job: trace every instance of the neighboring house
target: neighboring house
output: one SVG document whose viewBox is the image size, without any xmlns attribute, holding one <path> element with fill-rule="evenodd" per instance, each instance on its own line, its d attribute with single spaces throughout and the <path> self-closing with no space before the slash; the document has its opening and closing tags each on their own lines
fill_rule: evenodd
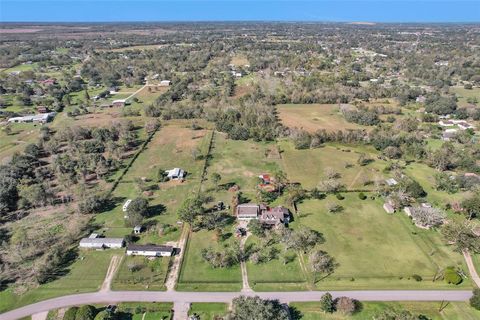
<svg viewBox="0 0 480 320">
<path fill-rule="evenodd" d="M 238 220 L 247 221 L 257 219 L 264 225 L 272 225 L 287 224 L 290 219 L 290 215 L 288 209 L 284 207 L 280 206 L 272 208 L 268 207 L 264 205 L 260 205 L 252 203 L 246 204 L 241 204 L 237 206 L 236 211 L 236 215 Z"/>
<path fill-rule="evenodd" d="M 167 170 L 165 172 L 167 175 L 168 179 L 172 180 L 176 180 L 183 179 L 185 176 L 185 171 L 179 168 L 173 168 L 175 169 Z"/>
<path fill-rule="evenodd" d="M 171 85 L 171 81 L 169 80 L 164 80 L 160 81 L 159 87 L 160 86 L 169 86 Z"/>
<path fill-rule="evenodd" d="M 394 207 L 390 204 L 388 203 L 384 203 L 383 207 L 386 212 L 391 214 L 395 212 L 395 211 Z"/>
<path fill-rule="evenodd" d="M 126 103 L 126 99 L 117 99 L 119 100 L 115 100 L 112 102 L 112 106 L 115 107 L 124 107 Z"/>
<path fill-rule="evenodd" d="M 398 184 L 398 182 L 393 178 L 388 178 L 390 179 L 386 179 L 385 182 L 386 182 L 388 186 L 394 186 Z"/>
<path fill-rule="evenodd" d="M 50 112 L 49 111 L 49 109 L 45 106 L 38 106 L 37 108 L 37 112 L 42 114 Z"/>
<path fill-rule="evenodd" d="M 437 123 L 441 126 L 446 127 L 450 127 L 455 125 L 455 123 L 451 120 L 441 120 Z"/>
<path fill-rule="evenodd" d="M 457 135 L 457 129 L 446 129 L 442 136 L 442 140 L 445 141 L 449 141 Z"/>
<path fill-rule="evenodd" d="M 152 257 L 159 257 L 172 256 L 175 250 L 172 246 L 154 245 L 142 245 L 130 244 L 127 246 L 126 255 L 136 255 Z"/>
<path fill-rule="evenodd" d="M 96 249 L 117 248 L 122 248 L 125 244 L 125 240 L 122 238 L 99 238 L 97 234 L 93 234 L 89 236 L 91 237 L 81 239 L 80 243 L 79 244 L 80 248 Z"/>
<path fill-rule="evenodd" d="M 269 185 L 267 184 L 271 184 L 272 180 L 272 179 L 269 174 L 262 174 L 258 176 L 259 178 L 262 182 L 262 184 Z"/>
<path fill-rule="evenodd" d="M 20 117 L 15 117 L 7 119 L 9 123 L 22 123 L 33 122 L 46 123 L 53 119 L 54 118 L 56 114 L 55 112 L 50 112 L 52 113 L 45 113 Z"/>
<path fill-rule="evenodd" d="M 404 207 L 403 211 L 404 209 L 404 211 L 407 215 L 407 216 L 411 217 L 413 208 L 408 206 L 409 207 Z"/>
<path fill-rule="evenodd" d="M 426 99 L 423 95 L 421 95 L 417 97 L 416 100 L 417 103 L 425 103 Z"/>
</svg>

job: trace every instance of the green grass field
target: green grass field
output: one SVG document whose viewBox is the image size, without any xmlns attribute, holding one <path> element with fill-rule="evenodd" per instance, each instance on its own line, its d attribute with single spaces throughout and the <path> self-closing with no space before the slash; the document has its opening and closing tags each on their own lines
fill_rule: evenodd
<svg viewBox="0 0 480 320">
<path fill-rule="evenodd" d="M 29 290 L 23 294 L 16 295 L 12 289 L 8 289 L 0 292 L 0 313 L 20 306 L 55 297 L 70 294 L 97 291 L 103 282 L 112 256 L 115 254 L 124 255 L 123 250 L 92 251 L 80 250 L 78 259 L 73 264 L 69 266 L 66 274 L 58 279 L 41 286 Z"/>
<path fill-rule="evenodd" d="M 247 269 L 249 284 L 251 288 L 257 291 L 271 291 L 276 290 L 280 291 L 299 290 L 307 290 L 307 278 L 300 265 L 298 257 L 297 257 L 292 261 L 285 265 L 281 259 L 275 259 L 271 261 L 263 263 L 255 264 L 250 261 L 247 264 Z M 247 241 L 247 245 L 257 243 L 259 240 L 255 237 L 251 236 Z M 276 246 L 281 254 L 284 252 L 284 246 L 280 244 Z M 291 250 L 288 254 L 293 255 L 296 253 Z"/>
<path fill-rule="evenodd" d="M 142 233 L 138 243 L 163 243 L 167 241 L 177 240 L 180 234 L 181 228 L 177 227 L 177 220 L 176 210 L 188 193 L 198 190 L 203 160 L 193 160 L 192 151 L 197 148 L 200 153 L 206 153 L 210 133 L 206 131 L 196 131 L 176 126 L 166 126 L 157 132 L 145 150 L 141 153 L 115 190 L 113 196 L 116 201 L 116 206 L 112 210 L 96 215 L 96 222 L 102 226 L 101 231 L 110 236 L 117 236 L 129 234 L 131 229 L 125 228 L 124 217 L 122 206 L 125 201 L 142 195 L 136 187 L 134 179 L 144 177 L 148 180 L 147 185 L 154 186 L 153 195 L 148 197 L 150 205 L 153 209 L 155 215 L 146 222 L 172 225 L 170 233 L 161 235 L 153 230 Z M 165 170 L 180 167 L 188 172 L 185 182 L 181 183 L 176 181 L 157 183 L 157 173 L 160 168 Z"/>
<path fill-rule="evenodd" d="M 279 117 L 284 125 L 291 128 L 301 128 L 309 132 L 314 132 L 321 129 L 324 129 L 328 131 L 334 131 L 350 129 L 368 129 L 369 127 L 347 122 L 340 112 L 337 104 L 285 104 L 276 106 L 279 113 Z"/>
<path fill-rule="evenodd" d="M 228 312 L 228 305 L 223 303 L 192 303 L 189 311 L 189 315 L 195 314 L 199 316 L 201 320 L 214 320 L 219 317 L 224 317 Z"/>
<path fill-rule="evenodd" d="M 345 194 L 345 200 L 339 201 L 332 196 L 328 196 L 326 200 L 306 200 L 298 206 L 300 216 L 296 219 L 298 223 L 323 233 L 326 241 L 321 247 L 335 258 L 339 265 L 333 274 L 317 283 L 317 288 L 358 289 L 388 288 L 392 289 L 419 288 L 439 288 L 454 289 L 471 287 L 470 281 L 466 279 L 460 286 L 450 286 L 441 280 L 431 282 L 437 272 L 447 266 L 459 266 L 467 273 L 467 269 L 460 254 L 455 253 L 443 243 L 440 234 L 436 231 L 423 230 L 414 227 L 407 216 L 402 213 L 397 213 L 392 215 L 385 213 L 380 200 L 368 200 L 360 201 L 356 193 Z M 328 213 L 325 207 L 328 201 L 337 202 L 344 206 L 344 211 L 336 214 Z M 410 277 L 415 274 L 420 275 L 424 281 L 418 282 Z"/>
<path fill-rule="evenodd" d="M 360 320 L 373 319 L 373 317 L 387 308 L 391 308 L 399 310 L 407 310 L 416 315 L 424 315 L 433 320 L 474 320 L 480 318 L 480 311 L 475 310 L 464 302 L 451 302 L 447 303 L 437 302 L 362 302 L 362 310 L 351 316 L 344 316 L 338 313 L 326 314 L 320 310 L 319 302 L 308 302 L 304 303 L 293 303 L 289 306 L 299 315 L 299 319 L 304 320 L 339 320 L 356 319 Z M 448 305 L 440 311 L 440 307 L 446 304 Z"/>
<path fill-rule="evenodd" d="M 125 256 L 118 270 L 112 283 L 112 290 L 164 290 L 166 289 L 164 284 L 167 274 L 170 258 L 167 257 L 150 260 L 148 258 L 139 256 Z M 133 272 L 129 270 L 129 266 L 133 265 L 138 266 L 139 270 Z"/>
<path fill-rule="evenodd" d="M 454 93 L 457 96 L 458 100 L 458 105 L 462 107 L 468 105 L 467 98 L 476 98 L 480 103 L 480 88 L 476 87 L 470 90 L 466 89 L 462 86 L 453 86 L 455 87 L 450 87 L 450 91 Z"/>
<path fill-rule="evenodd" d="M 367 186 L 363 186 L 362 179 L 375 180 L 381 180 L 385 178 L 382 171 L 386 165 L 385 161 L 377 159 L 375 150 L 370 147 L 361 147 L 345 146 L 327 145 L 321 148 L 302 150 L 296 150 L 291 142 L 283 140 L 278 143 L 282 152 L 283 166 L 289 180 L 293 182 L 297 182 L 301 183 L 303 188 L 310 189 L 317 187 L 320 181 L 324 179 L 324 170 L 329 167 L 341 174 L 341 180 L 347 189 L 372 189 L 373 185 Z M 361 166 L 356 163 L 360 153 L 365 153 L 371 158 L 376 160 L 365 166 Z M 346 164 L 352 165 L 347 169 Z"/>
<path fill-rule="evenodd" d="M 241 273 L 239 265 L 231 268 L 212 268 L 201 256 L 201 250 L 210 246 L 215 248 L 219 246 L 216 240 L 213 232 L 203 231 L 191 233 L 186 249 L 180 273 L 177 290 L 182 291 L 239 291 L 241 288 Z"/>
<path fill-rule="evenodd" d="M 165 302 L 146 303 L 130 302 L 126 302 L 118 304 L 117 313 L 120 317 L 120 319 L 137 320 L 164 320 L 171 319 L 172 315 L 173 303 Z"/>
<path fill-rule="evenodd" d="M 242 193 L 252 198 L 256 195 L 255 188 L 259 181 L 257 176 L 263 173 L 268 173 L 273 174 L 276 170 L 280 169 L 280 160 L 268 158 L 267 155 L 270 149 L 275 148 L 274 143 L 258 143 L 251 141 L 237 141 L 227 139 L 224 134 L 216 133 L 214 148 L 212 154 L 212 159 L 208 171 L 210 173 L 216 172 L 220 174 L 222 178 L 220 184 L 234 183 L 239 186 Z"/>
</svg>

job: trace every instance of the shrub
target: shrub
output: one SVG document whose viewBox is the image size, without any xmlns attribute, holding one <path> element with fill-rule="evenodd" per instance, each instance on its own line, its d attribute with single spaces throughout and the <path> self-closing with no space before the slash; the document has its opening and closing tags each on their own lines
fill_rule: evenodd
<svg viewBox="0 0 480 320">
<path fill-rule="evenodd" d="M 64 315 L 63 320 L 75 320 L 76 314 L 78 310 L 78 307 L 71 307 L 66 311 Z"/>
<path fill-rule="evenodd" d="M 473 295 L 470 299 L 469 301 L 471 306 L 472 307 L 478 310 L 480 310 L 480 288 L 479 290 L 478 288 L 473 290 Z"/>
<path fill-rule="evenodd" d="M 448 284 L 452 284 L 457 285 L 461 283 L 462 282 L 462 278 L 461 277 L 453 267 L 449 267 L 445 269 L 444 274 L 444 279 Z"/>
<path fill-rule="evenodd" d="M 362 191 L 358 196 L 360 200 L 366 200 L 367 198 L 367 197 Z"/>
<path fill-rule="evenodd" d="M 346 198 L 344 196 L 340 194 L 336 194 L 336 198 L 339 200 L 343 200 Z"/>
<path fill-rule="evenodd" d="M 423 280 L 423 279 L 420 275 L 416 274 L 414 274 L 413 276 L 412 274 L 412 277 L 415 281 L 419 282 Z"/>
<path fill-rule="evenodd" d="M 341 313 L 347 315 L 351 315 L 356 311 L 357 307 L 356 301 L 355 300 L 348 297 L 341 297 L 337 299 L 336 300 L 336 310 Z"/>
</svg>

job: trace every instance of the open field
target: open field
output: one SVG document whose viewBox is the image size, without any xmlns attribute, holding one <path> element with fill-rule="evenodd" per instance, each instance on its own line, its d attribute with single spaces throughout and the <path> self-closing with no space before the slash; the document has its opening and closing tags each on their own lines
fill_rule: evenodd
<svg viewBox="0 0 480 320">
<path fill-rule="evenodd" d="M 22 294 L 16 294 L 11 288 L 0 292 L 0 312 L 24 305 L 54 297 L 75 293 L 90 292 L 99 290 L 104 279 L 110 262 L 111 257 L 115 254 L 124 255 L 123 250 L 93 251 L 86 251 L 82 250 L 74 263 L 68 267 L 67 273 L 59 278 L 59 279 L 29 290 Z"/>
<path fill-rule="evenodd" d="M 458 104 L 460 107 L 470 105 L 467 101 L 468 98 L 476 98 L 479 103 L 480 101 L 480 88 L 478 87 L 473 87 L 475 88 L 469 90 L 464 88 L 463 86 L 453 86 L 455 87 L 450 87 L 450 91 L 454 93 L 457 96 L 458 100 Z"/>
<path fill-rule="evenodd" d="M 243 66 L 249 64 L 249 62 L 247 58 L 244 55 L 240 54 L 235 54 L 231 59 L 230 63 L 235 65 L 236 66 Z"/>
<path fill-rule="evenodd" d="M 300 265 L 298 257 L 297 257 L 285 265 L 281 259 L 279 258 L 263 263 L 255 264 L 251 262 L 247 262 L 247 268 L 249 284 L 252 289 L 258 291 L 272 291 L 307 290 L 307 279 Z M 249 244 L 258 243 L 258 239 L 254 237 L 250 237 L 247 242 L 247 246 Z M 282 255 L 284 251 L 284 245 L 276 245 L 277 248 Z M 289 250 L 287 254 L 294 256 L 295 252 Z"/>
<path fill-rule="evenodd" d="M 320 310 L 319 302 L 293 303 L 289 306 L 299 313 L 299 319 L 306 320 L 322 320 L 371 319 L 377 314 L 383 310 L 390 308 L 410 311 L 413 314 L 418 315 L 422 314 L 433 320 L 472 320 L 480 318 L 480 311 L 473 310 L 467 303 L 461 302 L 453 302 L 447 303 L 437 302 L 362 302 L 362 310 L 351 316 L 344 316 L 338 313 L 326 314 Z M 439 311 L 440 308 L 446 305 L 442 311 Z"/>
<path fill-rule="evenodd" d="M 230 140 L 223 134 L 217 132 L 212 157 L 208 172 L 211 173 L 216 172 L 220 174 L 222 178 L 219 184 L 235 184 L 239 186 L 242 193 L 253 199 L 255 195 L 255 188 L 258 183 L 258 175 L 265 173 L 273 174 L 276 170 L 280 169 L 280 160 L 267 157 L 271 149 L 276 149 L 275 143 L 268 143 L 248 141 L 240 141 Z"/>
<path fill-rule="evenodd" d="M 201 257 L 201 250 L 210 246 L 216 248 L 220 246 L 215 238 L 214 232 L 202 231 L 191 233 L 186 249 L 177 286 L 177 290 L 182 291 L 240 291 L 242 284 L 240 265 L 230 268 L 220 268 L 214 269 Z"/>
<path fill-rule="evenodd" d="M 386 162 L 377 158 L 375 150 L 371 147 L 342 146 L 330 145 L 315 149 L 296 150 L 291 142 L 287 141 L 280 141 L 279 146 L 282 152 L 283 166 L 289 180 L 293 182 L 300 182 L 304 188 L 309 189 L 315 188 L 324 177 L 324 170 L 329 167 L 341 174 L 341 180 L 347 189 L 372 189 L 373 185 L 364 186 L 363 182 L 367 180 L 371 181 L 380 180 L 384 178 L 382 171 L 386 167 Z M 374 161 L 365 166 L 358 165 L 357 161 L 361 153 L 368 155 Z M 350 166 L 346 167 L 347 163 Z"/>
<path fill-rule="evenodd" d="M 199 316 L 201 320 L 213 320 L 217 318 L 217 317 L 221 317 L 225 316 L 228 312 L 228 305 L 223 303 L 192 303 L 189 311 L 189 315 L 195 314 Z"/>
<path fill-rule="evenodd" d="M 122 206 L 125 201 L 143 195 L 136 186 L 135 179 L 144 177 L 153 194 L 147 197 L 152 211 L 152 217 L 144 223 L 150 226 L 140 237 L 137 243 L 146 243 L 150 242 L 160 244 L 165 242 L 177 240 L 180 234 L 180 228 L 176 225 L 177 219 L 176 210 L 188 193 L 198 190 L 203 160 L 194 160 L 192 156 L 193 150 L 197 150 L 198 154 L 205 154 L 208 145 L 208 141 L 211 133 L 205 130 L 196 131 L 175 125 L 170 126 L 166 125 L 158 131 L 145 149 L 138 157 L 118 185 L 113 194 L 116 204 L 115 208 L 106 212 L 97 215 L 95 221 L 102 226 L 100 231 L 108 235 L 117 236 L 129 234 L 132 230 L 125 227 Z M 157 183 L 157 173 L 159 169 L 165 170 L 177 167 L 186 170 L 188 174 L 185 182 L 174 181 Z M 161 230 L 155 227 L 160 225 L 164 226 Z"/>
<path fill-rule="evenodd" d="M 357 124 L 347 122 L 338 110 L 339 106 L 335 104 L 285 104 L 283 105 L 278 105 L 277 108 L 281 122 L 286 126 L 292 128 L 294 127 L 303 129 L 309 132 L 314 132 L 320 129 L 324 129 L 327 131 L 334 131 L 350 129 L 368 129 L 369 127 L 357 125 Z"/>
<path fill-rule="evenodd" d="M 362 289 L 385 288 L 392 289 L 419 288 L 436 288 L 449 289 L 468 288 L 472 285 L 467 278 L 460 286 L 447 285 L 443 280 L 432 281 L 436 274 L 448 266 L 457 266 L 467 272 L 462 255 L 453 252 L 443 242 L 438 232 L 416 228 L 402 212 L 391 215 L 384 212 L 381 201 L 368 199 L 360 202 L 356 193 L 345 194 L 345 200 L 340 201 L 331 196 L 324 200 L 307 200 L 298 205 L 299 211 L 297 222 L 322 233 L 326 241 L 321 247 L 335 258 L 339 265 L 333 274 L 318 282 L 316 287 L 323 289 L 329 288 L 342 289 Z M 328 213 L 325 207 L 328 202 L 337 202 L 345 208 L 342 212 L 334 214 Z M 424 281 L 417 282 L 411 277 L 415 274 L 420 275 Z"/>
<path fill-rule="evenodd" d="M 149 260 L 148 258 L 140 256 L 125 256 L 121 264 L 118 269 L 112 284 L 112 290 L 164 290 L 166 289 L 164 284 L 168 269 L 170 258 L 166 257 Z M 131 271 L 128 269 L 134 266 L 139 270 Z"/>
<path fill-rule="evenodd" d="M 16 123 L 11 125 L 12 132 L 8 134 L 4 131 L 0 129 L 0 163 L 3 163 L 7 160 L 16 152 L 21 152 L 29 143 L 33 143 L 37 141 L 39 130 L 41 126 L 30 123 Z"/>
</svg>

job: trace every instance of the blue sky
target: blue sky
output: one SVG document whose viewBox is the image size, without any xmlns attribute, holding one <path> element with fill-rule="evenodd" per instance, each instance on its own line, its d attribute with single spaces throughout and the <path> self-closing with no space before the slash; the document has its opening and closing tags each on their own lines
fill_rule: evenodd
<svg viewBox="0 0 480 320">
<path fill-rule="evenodd" d="M 269 21 L 364 21 L 387 22 L 480 22 L 480 0 L 371 0 L 315 0 L 305 1 L 279 0 L 275 1 L 253 0 L 133 0 L 46 0 L 0 0 L 0 22 L 18 21 L 31 22 L 100 22 L 123 21 Z"/>
</svg>

